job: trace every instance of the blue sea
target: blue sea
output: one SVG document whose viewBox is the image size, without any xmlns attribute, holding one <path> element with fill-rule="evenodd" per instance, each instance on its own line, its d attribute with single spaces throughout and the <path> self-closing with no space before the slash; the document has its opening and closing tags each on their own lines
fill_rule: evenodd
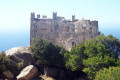
<svg viewBox="0 0 120 80">
<path fill-rule="evenodd" d="M 14 47 L 21 47 L 19 46 L 23 47 L 22 46 L 24 47 L 30 44 L 30 32 L 28 31 L 17 31 L 13 32 L 9 32 L 1 33 L 0 36 L 0 52 L 3 51 L 5 51 Z"/>
<path fill-rule="evenodd" d="M 5 33 L 1 32 L 0 33 L 0 52 L 3 51 L 5 51 L 11 48 L 16 47 L 23 46 L 24 47 L 30 44 L 30 31 L 28 30 L 24 30 L 22 31 L 8 32 L 3 32 Z M 107 36 L 107 35 L 111 34 L 120 40 L 120 28 L 118 27 L 105 27 L 107 28 L 103 27 L 100 27 L 99 31 L 105 35 Z"/>
</svg>

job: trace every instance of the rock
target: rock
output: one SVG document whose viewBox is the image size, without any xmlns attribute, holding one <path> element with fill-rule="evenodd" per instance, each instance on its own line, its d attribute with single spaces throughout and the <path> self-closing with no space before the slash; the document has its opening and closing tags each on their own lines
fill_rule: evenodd
<svg viewBox="0 0 120 80">
<path fill-rule="evenodd" d="M 44 80 L 56 80 L 54 78 L 44 75 L 40 75 L 40 77 Z"/>
<path fill-rule="evenodd" d="M 14 66 L 16 66 L 17 68 L 17 63 L 16 62 L 11 60 L 6 60 L 8 61 L 5 61 L 7 65 Z"/>
<path fill-rule="evenodd" d="M 44 75 L 56 78 L 57 77 L 59 77 L 60 70 L 56 68 L 52 68 L 48 67 L 50 68 L 44 68 Z"/>
<path fill-rule="evenodd" d="M 15 58 L 12 57 L 14 61 L 15 59 L 16 63 L 18 60 L 18 63 L 20 59 L 23 60 L 24 60 L 25 67 L 26 66 L 27 66 L 32 63 L 35 63 L 35 60 L 32 56 L 32 55 L 29 50 L 29 46 L 25 47 L 16 47 L 11 49 L 7 51 L 6 50 L 6 55 L 11 56 L 15 56 L 19 58 L 17 58 L 13 57 Z M 17 59 L 20 58 L 19 60 Z"/>
<path fill-rule="evenodd" d="M 10 55 L 10 59 L 16 62 L 17 63 L 24 61 L 23 60 L 17 57 L 12 55 L 11 57 Z"/>
<path fill-rule="evenodd" d="M 12 55 L 15 55 L 21 53 L 30 53 L 29 50 L 29 46 L 25 47 L 15 47 L 10 49 L 6 51 L 6 55 L 10 55 L 8 56 Z"/>
<path fill-rule="evenodd" d="M 38 70 L 34 65 L 30 65 L 26 67 L 20 72 L 21 73 L 17 76 L 17 80 L 29 80 L 37 75 L 38 71 Z"/>
<path fill-rule="evenodd" d="M 13 73 L 9 70 L 7 70 L 3 72 L 4 76 L 8 79 L 13 79 L 14 77 Z"/>
</svg>

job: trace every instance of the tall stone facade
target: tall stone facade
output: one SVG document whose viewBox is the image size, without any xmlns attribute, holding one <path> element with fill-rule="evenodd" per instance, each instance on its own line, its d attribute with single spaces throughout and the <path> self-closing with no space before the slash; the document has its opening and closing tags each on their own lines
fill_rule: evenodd
<svg viewBox="0 0 120 80">
<path fill-rule="evenodd" d="M 82 20 L 76 19 L 75 20 L 75 15 L 72 15 L 72 20 L 67 20 L 63 17 L 60 17 L 56 15 L 58 14 L 53 12 L 53 17 L 51 18 L 47 18 L 47 16 L 42 16 L 41 18 L 41 15 L 37 15 L 37 18 L 35 18 L 35 13 L 31 13 L 30 31 L 30 44 L 33 38 L 41 38 L 49 40 L 53 43 L 57 45 L 60 45 L 64 47 L 65 49 L 70 50 L 71 50 L 72 47 L 75 47 L 82 42 L 86 42 L 85 41 L 95 37 L 99 35 L 98 26 L 98 21 L 93 21 L 81 19 Z"/>
</svg>

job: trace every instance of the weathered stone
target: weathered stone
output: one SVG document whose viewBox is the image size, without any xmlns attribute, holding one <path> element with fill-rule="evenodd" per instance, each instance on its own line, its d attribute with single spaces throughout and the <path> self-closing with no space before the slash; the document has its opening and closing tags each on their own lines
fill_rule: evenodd
<svg viewBox="0 0 120 80">
<path fill-rule="evenodd" d="M 17 63 L 22 62 L 20 61 L 24 61 L 23 60 L 17 57 L 12 55 L 11 57 L 10 55 L 10 59 L 16 62 Z"/>
<path fill-rule="evenodd" d="M 29 80 L 37 75 L 38 71 L 38 70 L 34 65 L 30 65 L 26 67 L 20 72 L 21 73 L 17 76 L 17 80 Z"/>
<path fill-rule="evenodd" d="M 9 70 L 7 70 L 3 72 L 4 76 L 9 79 L 13 79 L 14 77 L 13 73 Z"/>
<path fill-rule="evenodd" d="M 20 61 L 24 60 L 24 62 L 25 66 L 26 66 L 32 63 L 35 63 L 35 59 L 33 58 L 31 53 L 29 51 L 29 47 L 16 47 L 11 49 L 7 51 L 6 50 L 6 55 L 11 56 L 12 56 L 11 59 L 16 62 L 20 62 Z M 15 56 L 17 57 L 14 57 Z"/>
<path fill-rule="evenodd" d="M 54 78 L 44 75 L 40 75 L 40 77 L 44 80 L 56 80 Z"/>
<path fill-rule="evenodd" d="M 29 46 L 25 47 L 15 47 L 10 49 L 6 51 L 6 55 L 12 56 L 10 55 L 16 55 L 20 53 L 30 53 L 29 50 Z"/>
<path fill-rule="evenodd" d="M 17 66 L 17 63 L 16 62 L 11 60 L 7 60 L 6 63 L 8 65 L 13 66 Z"/>
</svg>

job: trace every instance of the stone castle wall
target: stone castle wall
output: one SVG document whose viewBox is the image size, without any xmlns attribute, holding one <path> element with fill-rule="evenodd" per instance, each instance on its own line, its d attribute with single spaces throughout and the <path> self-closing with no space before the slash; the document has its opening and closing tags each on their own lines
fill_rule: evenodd
<svg viewBox="0 0 120 80">
<path fill-rule="evenodd" d="M 37 15 L 37 18 L 35 18 L 35 14 L 33 13 L 31 13 L 31 17 L 30 34 L 30 41 L 34 38 L 41 38 L 49 40 L 53 43 L 57 44 L 55 45 L 60 45 L 64 47 L 65 49 L 70 50 L 71 50 L 71 48 L 76 46 L 82 42 L 86 42 L 85 41 L 95 37 L 99 35 L 98 26 L 98 21 L 93 21 L 81 19 L 82 20 L 75 19 L 75 14 L 73 17 L 72 15 L 72 20 L 67 20 L 63 17 L 61 17 L 57 16 L 57 13 L 53 13 L 53 18 L 47 18 L 47 16 L 43 16 L 41 19 L 40 15 Z"/>
</svg>

